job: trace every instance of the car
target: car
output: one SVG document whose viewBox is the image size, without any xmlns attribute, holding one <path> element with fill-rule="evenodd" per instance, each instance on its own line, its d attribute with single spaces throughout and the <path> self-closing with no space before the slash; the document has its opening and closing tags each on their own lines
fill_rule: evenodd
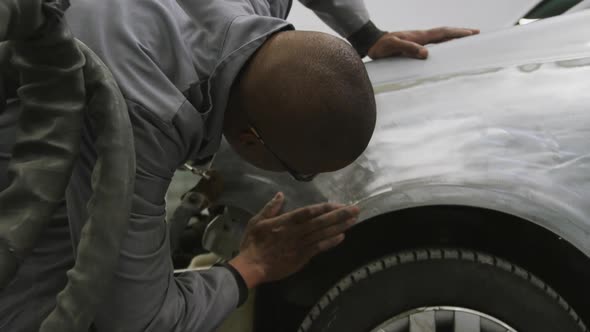
<svg viewBox="0 0 590 332">
<path fill-rule="evenodd" d="M 520 22 L 524 23 L 582 9 L 588 8 L 588 0 L 496 0 L 474 2 L 470 0 L 414 0 L 380 1 L 365 1 L 367 8 L 375 24 L 383 30 L 392 31 L 427 29 L 438 26 L 448 26 L 471 27 L 480 29 L 482 33 L 510 27 Z M 288 18 L 298 30 L 314 30 L 336 34 L 298 1 L 294 1 Z"/>
<path fill-rule="evenodd" d="M 359 222 L 340 246 L 313 259 L 304 270 L 287 279 L 258 288 L 256 331 L 413 331 L 508 331 L 563 332 L 586 331 L 590 318 L 590 96 L 590 10 L 581 11 L 432 46 L 429 60 L 387 59 L 365 64 L 374 87 L 378 111 L 377 128 L 367 150 L 353 164 L 339 171 L 320 175 L 311 183 L 296 182 L 286 174 L 262 171 L 244 162 L 224 143 L 211 166 L 224 177 L 225 190 L 218 201 L 225 206 L 224 215 L 209 225 L 203 242 L 213 251 L 229 257 L 235 252 L 245 223 L 278 191 L 286 193 L 288 210 L 325 200 L 358 205 L 362 210 Z"/>
</svg>

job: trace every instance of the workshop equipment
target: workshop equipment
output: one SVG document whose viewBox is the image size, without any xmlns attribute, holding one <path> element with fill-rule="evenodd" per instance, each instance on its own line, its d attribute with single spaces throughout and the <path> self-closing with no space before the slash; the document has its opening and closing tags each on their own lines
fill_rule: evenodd
<svg viewBox="0 0 590 332">
<path fill-rule="evenodd" d="M 11 185 L 0 194 L 0 289 L 4 288 L 14 276 L 20 264 L 34 247 L 39 235 L 48 223 L 57 206 L 62 200 L 79 151 L 80 137 L 84 121 L 94 128 L 97 135 L 94 143 L 98 158 L 92 176 L 93 195 L 88 205 L 89 219 L 83 228 L 74 268 L 68 272 L 68 285 L 58 296 L 55 308 L 41 326 L 40 331 L 88 331 L 97 309 L 107 293 L 119 255 L 120 244 L 127 229 L 135 177 L 135 155 L 130 121 L 124 100 L 112 76 L 106 67 L 90 49 L 72 37 L 64 21 L 63 15 L 70 2 L 66 0 L 0 0 L 0 71 L 3 83 L 2 100 L 18 97 L 22 108 L 19 124 L 19 133 L 9 166 Z M 4 110 L 5 102 L 0 104 L 0 112 Z"/>
</svg>

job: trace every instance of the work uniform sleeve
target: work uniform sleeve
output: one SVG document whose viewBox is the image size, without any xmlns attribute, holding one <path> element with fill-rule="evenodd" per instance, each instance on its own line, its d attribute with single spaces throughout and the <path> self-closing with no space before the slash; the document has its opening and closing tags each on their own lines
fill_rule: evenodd
<svg viewBox="0 0 590 332">
<path fill-rule="evenodd" d="M 346 38 L 358 30 L 370 20 L 369 14 L 363 0 L 299 0 L 302 4 L 315 12 L 317 16 L 341 36 Z"/>
<path fill-rule="evenodd" d="M 129 228 L 124 238 L 111 289 L 104 303 L 100 308 L 94 323 L 95 330 L 109 332 L 118 331 L 133 332 L 212 331 L 232 311 L 237 307 L 240 296 L 238 280 L 229 268 L 221 266 L 201 272 L 187 272 L 174 277 L 169 240 L 169 230 L 165 220 L 165 195 L 175 169 L 174 165 L 184 152 L 173 135 L 174 130 L 136 103 L 127 102 L 134 132 L 137 167 L 134 193 Z M 81 160 L 76 167 L 68 193 L 68 204 L 75 244 L 78 240 L 85 216 L 84 207 L 90 195 L 90 173 L 93 165 L 92 130 L 88 130 L 83 139 Z"/>
<path fill-rule="evenodd" d="M 378 29 L 370 19 L 370 16 L 363 0 L 300 0 L 301 3 L 315 12 L 317 16 L 335 31 L 350 42 L 361 57 L 366 56 L 369 49 L 385 32 Z"/>
</svg>

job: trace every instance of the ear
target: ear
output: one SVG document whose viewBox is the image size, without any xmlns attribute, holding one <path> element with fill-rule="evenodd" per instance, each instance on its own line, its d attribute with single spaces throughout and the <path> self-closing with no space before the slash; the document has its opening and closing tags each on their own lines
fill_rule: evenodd
<svg viewBox="0 0 590 332">
<path fill-rule="evenodd" d="M 259 141 L 257 138 L 252 132 L 245 130 L 240 133 L 238 138 L 241 145 L 248 147 L 252 147 L 257 145 L 261 143 Z"/>
</svg>

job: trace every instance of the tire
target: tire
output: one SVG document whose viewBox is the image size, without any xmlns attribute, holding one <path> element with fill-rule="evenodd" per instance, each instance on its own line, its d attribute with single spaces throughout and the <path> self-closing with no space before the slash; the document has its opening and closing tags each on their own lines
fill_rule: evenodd
<svg viewBox="0 0 590 332">
<path fill-rule="evenodd" d="M 411 313 L 433 311 L 439 306 L 446 308 L 436 313 L 429 323 L 437 325 L 436 332 L 444 331 L 455 332 L 454 321 L 466 312 L 477 313 L 481 329 L 456 329 L 465 332 L 507 331 L 530 332 L 583 332 L 588 331 L 576 313 L 557 293 L 535 276 L 520 267 L 493 256 L 474 251 L 458 249 L 424 249 L 404 252 L 388 256 L 365 266 L 348 275 L 326 293 L 312 309 L 299 328 L 300 332 L 430 331 L 435 330 L 409 327 Z M 407 318 L 396 318 L 395 326 L 381 324 L 401 315 Z M 402 328 L 395 328 L 400 324 L 406 325 Z M 456 312 L 448 308 L 459 308 Z"/>
</svg>

